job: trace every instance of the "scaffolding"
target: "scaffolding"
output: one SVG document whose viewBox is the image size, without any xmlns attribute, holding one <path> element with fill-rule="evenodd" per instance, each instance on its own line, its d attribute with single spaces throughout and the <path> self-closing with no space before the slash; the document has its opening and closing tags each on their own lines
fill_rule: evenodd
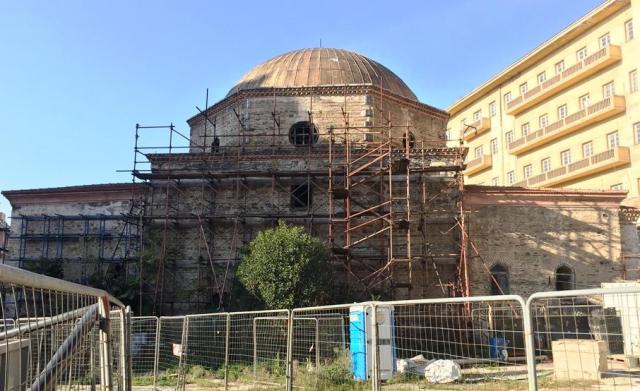
<svg viewBox="0 0 640 391">
<path fill-rule="evenodd" d="M 156 255 L 156 272 L 145 280 L 153 286 L 154 313 L 163 312 L 169 275 L 175 278 L 178 258 L 185 258 L 185 244 L 197 239 L 197 252 L 189 256 L 196 261 L 197 286 L 219 310 L 223 308 L 230 292 L 233 271 L 239 259 L 240 250 L 261 228 L 275 225 L 278 220 L 305 226 L 310 233 L 327 239 L 336 265 L 341 267 L 348 277 L 347 285 L 369 295 L 389 289 L 405 289 L 411 297 L 417 282 L 416 266 L 422 270 L 422 280 L 435 275 L 437 288 L 444 295 L 459 295 L 469 291 L 455 277 L 455 271 L 466 270 L 466 259 L 461 240 L 466 236 L 454 232 L 463 218 L 461 200 L 463 163 L 466 152 L 464 148 L 431 147 L 414 137 L 411 123 L 393 124 L 389 113 L 382 117 L 382 102 L 377 109 L 384 125 L 351 126 L 345 100 L 342 115 L 344 124 L 327 129 L 312 129 L 300 145 L 292 145 L 290 133 L 282 131 L 277 97 L 274 91 L 271 129 L 247 129 L 245 113 L 233 108 L 239 131 L 235 135 L 220 131 L 216 116 L 208 115 L 208 102 L 200 112 L 204 125 L 202 134 L 188 137 L 172 124 L 164 126 L 136 126 L 133 178 L 145 182 L 150 188 L 141 224 L 160 233 L 146 236 L 144 247 Z M 141 145 L 141 135 L 146 132 L 167 131 L 169 146 Z M 249 205 L 248 198 L 257 187 L 270 189 L 271 194 L 264 194 L 260 207 Z M 444 249 L 430 242 L 437 235 L 456 237 L 456 242 Z M 308 122 L 314 125 L 313 96 L 309 96 Z M 311 202 L 314 192 L 328 195 L 325 202 Z M 278 199 L 284 192 L 292 195 L 290 205 Z M 434 186 L 433 179 L 442 185 Z"/>
<path fill-rule="evenodd" d="M 417 263 L 425 270 L 430 266 L 438 281 L 438 286 L 442 291 L 446 286 L 453 287 L 452 281 L 445 285 L 440 276 L 438 263 L 450 263 L 454 259 L 465 260 L 464 253 L 435 253 L 427 236 L 430 223 L 444 219 L 447 224 L 454 224 L 463 218 L 461 206 L 462 180 L 460 169 L 464 152 L 459 149 L 425 147 L 423 141 L 412 140 L 411 126 L 407 124 L 394 126 L 389 119 L 386 126 L 351 127 L 347 117 L 343 129 L 334 129 L 329 136 L 329 179 L 328 183 L 330 222 L 328 239 L 337 257 L 342 259 L 348 276 L 355 278 L 367 292 L 391 279 L 391 288 L 406 288 L 410 298 L 415 285 L 414 268 Z M 454 208 L 448 210 L 431 207 L 430 202 L 443 195 L 438 192 L 430 194 L 427 183 L 430 173 L 452 173 L 452 179 L 447 187 L 454 187 L 459 190 L 457 199 L 453 203 Z M 405 278 L 399 282 L 394 277 L 394 271 L 399 269 L 405 273 Z M 367 273 L 359 275 L 352 270 L 355 262 Z M 420 243 L 413 243 L 416 229 L 421 235 Z M 448 161 L 450 165 L 430 165 L 434 162 Z M 354 141 L 362 139 L 375 140 L 363 143 Z"/>
<path fill-rule="evenodd" d="M 138 261 L 142 234 L 137 211 L 132 208 L 128 213 L 120 215 L 97 214 L 93 215 L 64 215 L 60 214 L 24 215 L 13 216 L 12 221 L 15 227 L 20 227 L 15 233 L 9 232 L 5 241 L 17 243 L 9 247 L 16 251 L 9 255 L 9 260 L 24 268 L 28 268 L 36 262 L 55 260 L 63 264 L 70 263 L 79 264 L 81 268 L 75 268 L 73 279 L 85 283 L 94 272 L 102 270 L 105 265 L 122 265 L 126 271 L 129 265 Z"/>
</svg>

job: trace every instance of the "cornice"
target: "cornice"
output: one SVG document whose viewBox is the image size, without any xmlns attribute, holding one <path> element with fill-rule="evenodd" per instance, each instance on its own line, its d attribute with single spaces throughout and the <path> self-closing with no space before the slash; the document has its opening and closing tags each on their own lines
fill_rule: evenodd
<svg viewBox="0 0 640 391">
<path fill-rule="evenodd" d="M 467 185 L 464 192 L 464 201 L 465 207 L 472 208 L 478 206 L 503 205 L 512 206 L 543 206 L 548 208 L 569 206 L 578 207 L 591 207 L 595 206 L 611 208 L 619 208 L 622 202 L 626 198 L 627 192 L 623 191 L 574 190 L 570 189 L 535 189 L 516 187 L 507 187 Z"/>
<path fill-rule="evenodd" d="M 4 191 L 2 193 L 9 201 L 13 208 L 27 205 L 40 204 L 73 203 L 82 202 L 102 202 L 125 201 L 144 196 L 147 187 L 141 183 L 117 183 L 115 184 L 104 184 L 62 187 Z"/>
<path fill-rule="evenodd" d="M 409 99 L 372 85 L 346 85 L 339 86 L 334 86 L 297 87 L 281 88 L 261 88 L 246 90 L 242 90 L 225 98 L 213 105 L 204 112 L 207 116 L 212 116 L 221 111 L 236 104 L 243 99 L 251 97 L 278 97 L 315 96 L 366 95 L 381 96 L 385 99 L 410 107 L 422 112 L 436 116 L 444 120 L 448 119 L 449 115 L 446 111 Z M 203 120 L 203 113 L 199 113 L 188 119 L 187 123 L 192 126 Z"/>
</svg>

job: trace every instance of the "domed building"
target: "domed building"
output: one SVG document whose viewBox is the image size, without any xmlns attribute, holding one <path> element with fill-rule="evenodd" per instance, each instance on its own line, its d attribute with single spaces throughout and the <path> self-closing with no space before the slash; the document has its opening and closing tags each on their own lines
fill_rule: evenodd
<svg viewBox="0 0 640 391">
<path fill-rule="evenodd" d="M 213 264 L 205 280 L 211 297 L 223 303 L 233 284 L 233 270 L 238 260 L 238 250 L 260 231 L 281 221 L 301 225 L 332 247 L 335 269 L 339 276 L 335 287 L 348 298 L 361 299 L 374 295 L 387 298 L 409 298 L 442 293 L 444 284 L 453 285 L 459 252 L 458 235 L 452 232 L 442 235 L 454 223 L 459 212 L 459 185 L 464 149 L 445 147 L 446 112 L 420 102 L 408 86 L 388 68 L 360 54 L 340 49 L 315 48 L 295 51 L 278 56 L 257 66 L 242 77 L 223 99 L 189 119 L 190 133 L 190 154 L 150 154 L 151 173 L 137 172 L 137 177 L 148 181 L 154 194 L 151 215 L 161 216 L 167 199 L 181 199 L 183 209 L 172 212 L 180 216 L 181 233 L 174 243 L 193 243 L 178 251 L 195 263 L 198 258 Z M 441 277 L 448 280 L 438 282 L 432 269 L 438 262 L 442 263 Z M 178 281 L 190 281 L 194 278 L 180 277 L 179 266 L 171 274 Z M 440 215 L 432 219 L 426 215 L 437 206 Z M 178 283 L 163 283 L 163 290 Z M 148 222 L 160 226 L 161 219 Z M 187 301 L 193 303 L 199 301 L 191 296 Z"/>
<path fill-rule="evenodd" d="M 352 128 L 377 130 L 368 133 L 363 131 L 352 134 L 353 141 L 366 142 L 381 140 L 374 133 L 382 132 L 382 128 L 391 124 L 394 136 L 404 134 L 408 126 L 411 139 L 433 146 L 445 146 L 445 129 L 448 116 L 446 112 L 419 102 L 416 96 L 402 80 L 386 67 L 357 53 L 339 49 L 316 48 L 299 50 L 281 55 L 255 67 L 243 76 L 230 90 L 226 97 L 201 114 L 192 117 L 188 122 L 191 128 L 191 143 L 194 151 L 207 149 L 214 138 L 218 136 L 220 146 L 255 145 L 291 145 L 326 144 L 330 129 L 343 129 L 346 123 Z"/>
<path fill-rule="evenodd" d="M 330 246 L 335 276 L 333 288 L 343 302 L 371 299 L 402 299 L 511 293 L 526 295 L 543 290 L 593 285 L 628 277 L 638 261 L 623 254 L 637 254 L 639 246 L 630 210 L 619 213 L 625 192 L 599 192 L 479 186 L 463 186 L 465 148 L 444 146 L 448 113 L 420 102 L 410 88 L 388 68 L 360 54 L 340 49 L 318 48 L 293 51 L 276 57 L 247 72 L 221 100 L 188 119 L 188 132 L 173 126 L 136 126 L 133 183 L 88 185 L 57 188 L 3 191 L 13 207 L 11 231 L 4 255 L 6 263 L 123 293 L 137 314 L 183 314 L 227 308 L 233 301 L 245 309 L 234 275 L 242 248 L 261 231 L 282 222 L 301 226 Z M 491 156 L 474 149 L 474 166 L 491 164 Z M 166 147 L 158 144 L 158 130 L 168 132 Z"/>
</svg>

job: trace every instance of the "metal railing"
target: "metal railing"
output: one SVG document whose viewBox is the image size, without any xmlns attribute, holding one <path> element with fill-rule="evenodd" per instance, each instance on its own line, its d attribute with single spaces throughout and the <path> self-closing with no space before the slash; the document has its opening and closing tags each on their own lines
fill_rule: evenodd
<svg viewBox="0 0 640 391">
<path fill-rule="evenodd" d="M 534 142 L 541 143 L 545 143 L 557 138 L 560 133 L 579 129 L 594 121 L 599 116 L 605 115 L 608 113 L 614 114 L 620 110 L 620 106 L 624 106 L 624 97 L 617 96 L 613 96 L 604 99 L 580 110 L 561 119 L 515 140 L 508 145 L 509 149 L 513 151 L 524 145 Z"/>
<path fill-rule="evenodd" d="M 130 388 L 128 368 L 128 338 L 127 327 L 129 311 L 122 303 L 104 291 L 64 281 L 5 265 L 0 265 L 0 306 L 3 328 L 0 334 L 0 382 L 3 390 L 23 390 L 28 387 L 33 390 L 73 389 L 83 387 L 99 388 L 103 390 L 126 390 Z"/>
<path fill-rule="evenodd" d="M 568 83 L 572 84 L 589 74 L 589 70 L 593 70 L 600 66 L 607 63 L 608 59 L 615 61 L 620 59 L 620 46 L 609 45 L 600 49 L 595 53 L 581 60 L 562 71 L 562 73 L 551 78 L 521 95 L 512 99 L 507 104 L 507 112 L 515 110 L 521 111 L 525 104 L 534 99 L 554 93 L 560 88 Z"/>
</svg>

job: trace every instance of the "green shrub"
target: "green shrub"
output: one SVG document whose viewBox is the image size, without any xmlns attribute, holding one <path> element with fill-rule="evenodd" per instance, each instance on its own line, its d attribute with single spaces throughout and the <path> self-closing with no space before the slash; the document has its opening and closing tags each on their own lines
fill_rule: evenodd
<svg viewBox="0 0 640 391">
<path fill-rule="evenodd" d="M 300 227 L 287 225 L 280 221 L 276 228 L 263 230 L 244 250 L 236 275 L 249 292 L 261 300 L 266 308 L 272 309 L 289 308 L 324 304 L 330 301 L 331 283 L 331 273 L 330 254 L 328 248 L 318 239 L 309 235 Z"/>
</svg>

